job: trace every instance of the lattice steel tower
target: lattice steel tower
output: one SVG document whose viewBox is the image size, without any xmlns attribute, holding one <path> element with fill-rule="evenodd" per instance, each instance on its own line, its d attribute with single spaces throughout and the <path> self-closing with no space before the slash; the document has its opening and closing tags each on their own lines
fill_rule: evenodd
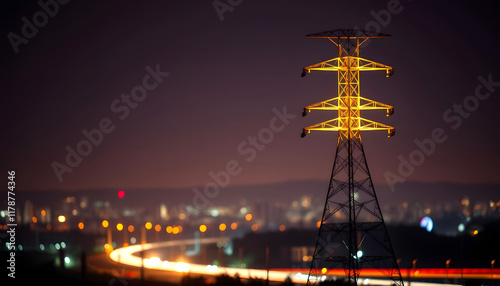
<svg viewBox="0 0 500 286">
<path fill-rule="evenodd" d="M 313 70 L 326 71 L 336 71 L 338 75 L 338 93 L 337 97 L 305 107 L 303 117 L 312 110 L 338 110 L 337 118 L 304 128 L 302 137 L 314 130 L 338 132 L 337 148 L 327 196 L 308 278 L 308 284 L 319 283 L 322 276 L 334 272 L 333 269 L 343 268 L 347 279 L 353 285 L 357 285 L 357 280 L 364 269 L 373 268 L 380 270 L 397 285 L 403 286 L 402 278 L 387 231 L 369 171 L 361 139 L 361 131 L 380 130 L 387 130 L 390 138 L 396 132 L 393 127 L 362 118 L 359 114 L 361 110 L 385 109 L 390 117 L 395 109 L 391 106 L 361 97 L 360 92 L 360 71 L 386 71 L 387 77 L 393 74 L 392 67 L 364 59 L 359 57 L 359 47 L 370 38 L 388 38 L 390 35 L 351 29 L 339 29 L 331 31 L 307 35 L 308 38 L 326 38 L 338 47 L 338 57 L 303 68 L 302 77 Z"/>
</svg>

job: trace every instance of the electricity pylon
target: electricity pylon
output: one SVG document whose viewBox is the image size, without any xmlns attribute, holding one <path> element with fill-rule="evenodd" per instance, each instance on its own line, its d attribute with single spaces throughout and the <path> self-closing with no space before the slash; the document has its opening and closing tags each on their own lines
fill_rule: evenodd
<svg viewBox="0 0 500 286">
<path fill-rule="evenodd" d="M 338 131 L 337 147 L 334 163 L 314 253 L 307 281 L 308 285 L 315 284 L 326 278 L 333 269 L 343 268 L 347 279 L 351 285 L 357 285 L 357 281 L 364 268 L 378 269 L 397 285 L 403 286 L 402 278 L 387 231 L 367 164 L 361 137 L 361 131 L 387 130 L 389 137 L 396 133 L 393 127 L 362 118 L 359 114 L 361 110 L 385 109 L 388 117 L 394 113 L 394 107 L 365 98 L 360 96 L 360 71 L 386 71 L 387 77 L 394 75 L 392 67 L 359 57 L 360 46 L 371 38 L 387 38 L 391 35 L 352 29 L 340 29 L 331 31 L 307 35 L 308 38 L 326 38 L 338 47 L 338 57 L 303 68 L 302 77 L 313 71 L 333 71 L 338 73 L 338 91 L 337 97 L 305 107 L 303 117 L 313 110 L 338 110 L 338 117 L 303 129 L 302 138 L 312 131 Z"/>
</svg>

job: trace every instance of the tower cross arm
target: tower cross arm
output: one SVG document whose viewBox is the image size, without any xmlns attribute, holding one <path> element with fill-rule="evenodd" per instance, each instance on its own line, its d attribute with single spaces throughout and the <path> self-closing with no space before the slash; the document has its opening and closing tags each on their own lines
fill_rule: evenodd
<svg viewBox="0 0 500 286">
<path fill-rule="evenodd" d="M 370 71 L 385 70 L 388 78 L 394 74 L 394 67 L 389 66 L 366 59 L 358 57 L 348 56 L 346 57 L 340 57 L 332 59 L 311 65 L 303 68 L 302 77 L 306 76 L 308 72 L 309 73 L 314 70 L 323 71 L 337 71 L 341 70 L 362 71 Z"/>
<path fill-rule="evenodd" d="M 304 107 L 304 111 L 302 115 L 302 116 L 306 116 L 308 111 L 309 112 L 312 110 L 338 110 L 340 107 L 339 100 L 339 96 L 334 98 L 323 101 Z"/>
<path fill-rule="evenodd" d="M 304 110 L 302 116 L 306 116 L 308 112 L 311 112 L 311 110 L 332 110 L 347 109 L 347 107 L 342 105 L 339 101 L 341 97 L 336 97 L 323 101 L 304 107 Z M 369 99 L 363 97 L 359 97 L 359 104 L 355 107 L 350 108 L 356 108 L 360 110 L 370 110 L 383 109 L 387 110 L 387 116 L 391 116 L 394 112 L 393 106 L 392 106 Z"/>
<path fill-rule="evenodd" d="M 307 134 L 314 130 L 319 131 L 340 131 L 341 129 L 341 122 L 340 118 L 336 118 L 327 121 L 315 124 L 311 126 L 307 127 L 304 128 L 301 137 L 305 137 L 306 135 Z"/>
<path fill-rule="evenodd" d="M 353 128 L 362 131 L 368 131 L 387 130 L 388 132 L 388 137 L 395 135 L 395 128 L 391 126 L 387 125 L 377 122 L 362 118 L 358 118 L 359 120 L 359 127 Z"/>
<path fill-rule="evenodd" d="M 394 114 L 394 107 L 383 103 L 377 102 L 373 100 L 362 97 L 358 97 L 360 98 L 359 109 L 364 110 L 384 109 L 387 110 L 387 116 L 390 116 Z"/>
<path fill-rule="evenodd" d="M 387 74 L 387 78 L 393 75 L 394 71 L 393 67 L 379 63 L 366 59 L 357 57 L 359 58 L 356 58 L 358 62 L 357 69 L 361 71 L 370 71 L 385 70 Z"/>
<path fill-rule="evenodd" d="M 303 71 L 301 76 L 303 77 L 312 70 L 313 70 L 336 71 L 342 68 L 341 58 L 335 58 L 329 60 L 314 64 L 303 68 Z"/>
<path fill-rule="evenodd" d="M 305 137 L 309 133 L 312 131 L 348 131 L 352 132 L 363 131 L 373 131 L 388 130 L 388 137 L 392 137 L 395 133 L 395 129 L 394 127 L 377 122 L 362 118 L 358 117 L 351 118 L 352 121 L 357 121 L 356 125 L 350 127 L 344 126 L 347 118 L 342 118 L 338 117 L 338 118 L 333 119 L 312 125 L 304 128 L 301 137 Z"/>
</svg>

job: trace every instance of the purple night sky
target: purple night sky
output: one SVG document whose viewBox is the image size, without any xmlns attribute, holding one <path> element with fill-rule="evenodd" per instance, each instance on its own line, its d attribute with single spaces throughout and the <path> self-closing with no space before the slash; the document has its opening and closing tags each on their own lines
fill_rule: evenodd
<svg viewBox="0 0 500 286">
<path fill-rule="evenodd" d="M 384 72 L 361 72 L 361 96 L 395 106 L 395 115 L 386 118 L 383 111 L 364 112 L 363 117 L 396 127 L 396 135 L 390 139 L 385 132 L 363 133 L 365 151 L 375 185 L 386 185 L 385 172 L 397 174 L 401 156 L 408 160 L 411 152 L 418 149 L 415 141 L 431 138 L 434 129 L 441 128 L 446 137 L 405 180 L 415 182 L 446 182 L 464 184 L 500 184 L 497 111 L 500 104 L 500 83 L 497 3 L 461 1 L 452 4 L 421 1 L 250 1 L 246 0 L 219 15 L 212 1 L 107 1 L 97 4 L 74 0 L 59 7 L 36 32 L 13 46 L 10 32 L 23 38 L 23 16 L 30 22 L 41 7 L 37 4 L 4 4 L 2 15 L 2 54 L 5 72 L 2 81 L 2 120 L 4 124 L 2 144 L 2 170 L 16 170 L 17 188 L 21 190 L 80 190 L 100 188 L 183 188 L 203 185 L 213 180 L 208 173 L 216 173 L 237 162 L 238 174 L 230 177 L 231 186 L 317 179 L 329 180 L 336 142 L 337 133 L 312 133 L 301 139 L 301 128 L 335 117 L 337 112 L 318 111 L 301 118 L 302 107 L 336 96 L 336 73 L 313 72 L 304 78 L 299 77 L 303 67 L 336 57 L 336 47 L 325 39 L 305 39 L 306 34 L 342 28 L 380 29 L 393 38 L 372 40 L 361 52 L 361 57 L 395 67 L 395 76 L 386 79 Z M 81 144 L 82 150 L 89 153 L 71 167 L 66 163 L 67 145 L 74 149 L 86 138 L 82 131 L 98 128 L 100 124 L 105 132 L 91 151 Z M 54 161 L 73 170 L 61 174 L 61 183 L 53 168 Z M 266 142 L 252 146 L 248 138 L 258 136 L 260 132 Z M 286 109 L 289 118 L 272 119 Z M 126 97 L 132 93 L 142 97 L 138 100 Z"/>
</svg>

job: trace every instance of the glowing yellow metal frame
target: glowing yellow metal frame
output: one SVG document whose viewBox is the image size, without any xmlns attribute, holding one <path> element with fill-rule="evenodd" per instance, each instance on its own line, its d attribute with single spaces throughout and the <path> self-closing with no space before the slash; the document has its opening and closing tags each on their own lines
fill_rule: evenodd
<svg viewBox="0 0 500 286">
<path fill-rule="evenodd" d="M 374 101 L 360 96 L 360 90 L 359 71 L 378 71 L 385 70 L 388 77 L 392 76 L 394 71 L 392 67 L 359 57 L 359 47 L 366 41 L 367 37 L 360 43 L 359 38 L 354 37 L 347 40 L 357 41 L 352 47 L 342 47 L 340 43 L 342 38 L 344 41 L 346 37 L 325 37 L 338 46 L 338 57 L 303 68 L 302 76 L 304 76 L 312 71 L 334 71 L 338 72 L 338 97 L 334 98 L 311 105 L 304 108 L 303 117 L 312 110 L 338 110 L 338 117 L 333 119 L 304 128 L 302 137 L 314 130 L 317 131 L 339 131 L 339 140 L 357 137 L 361 140 L 360 131 L 387 130 L 389 137 L 395 134 L 395 128 L 384 124 L 365 119 L 360 117 L 360 110 L 366 110 L 385 109 L 388 116 L 393 115 L 394 109 L 392 106 Z"/>
</svg>

